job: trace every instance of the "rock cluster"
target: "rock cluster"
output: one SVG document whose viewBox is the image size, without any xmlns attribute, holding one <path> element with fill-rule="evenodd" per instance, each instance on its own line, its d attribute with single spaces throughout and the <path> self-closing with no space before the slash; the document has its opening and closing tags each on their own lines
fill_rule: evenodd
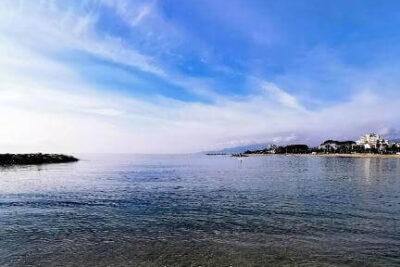
<svg viewBox="0 0 400 267">
<path fill-rule="evenodd" d="M 75 162 L 79 160 L 72 156 L 65 155 L 59 154 L 45 154 L 38 153 L 34 154 L 0 154 L 0 165 L 26 165 L 39 164 L 58 163 L 62 163 Z"/>
</svg>

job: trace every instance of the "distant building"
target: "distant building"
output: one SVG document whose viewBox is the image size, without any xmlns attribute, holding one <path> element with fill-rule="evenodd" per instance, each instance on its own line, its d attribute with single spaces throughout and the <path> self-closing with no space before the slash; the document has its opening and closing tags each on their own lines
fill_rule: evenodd
<svg viewBox="0 0 400 267">
<path fill-rule="evenodd" d="M 271 154 L 275 154 L 278 147 L 274 144 L 270 144 L 272 145 L 268 145 L 267 148 L 267 153 Z"/>
<path fill-rule="evenodd" d="M 365 149 L 366 150 L 376 149 L 379 150 L 384 150 L 388 148 L 389 146 L 389 141 L 385 139 L 381 138 L 380 134 L 372 133 L 371 134 L 367 134 L 363 136 L 358 140 L 356 142 L 357 145 Z"/>
</svg>

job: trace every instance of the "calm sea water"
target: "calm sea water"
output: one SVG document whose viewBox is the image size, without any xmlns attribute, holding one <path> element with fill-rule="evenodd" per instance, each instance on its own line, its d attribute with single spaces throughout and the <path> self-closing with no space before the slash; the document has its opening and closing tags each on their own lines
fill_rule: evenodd
<svg viewBox="0 0 400 267">
<path fill-rule="evenodd" d="M 222 156 L 185 155 L 173 156 L 112 155 L 79 155 L 82 160 L 78 163 L 21 167 L 0 168 L 0 266 L 400 266 L 400 159 L 335 158 L 283 156 L 255 157 L 240 159 Z"/>
</svg>

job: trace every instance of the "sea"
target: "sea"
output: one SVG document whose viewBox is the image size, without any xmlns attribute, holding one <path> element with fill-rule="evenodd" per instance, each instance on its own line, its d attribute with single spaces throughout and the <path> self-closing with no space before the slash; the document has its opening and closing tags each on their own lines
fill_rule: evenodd
<svg viewBox="0 0 400 267">
<path fill-rule="evenodd" d="M 82 154 L 78 163 L 29 166 L 0 166 L 0 266 L 248 266 L 400 266 L 400 159 L 281 156 L 267 156 L 236 158 L 228 156 L 180 155 L 86 154 Z"/>
</svg>

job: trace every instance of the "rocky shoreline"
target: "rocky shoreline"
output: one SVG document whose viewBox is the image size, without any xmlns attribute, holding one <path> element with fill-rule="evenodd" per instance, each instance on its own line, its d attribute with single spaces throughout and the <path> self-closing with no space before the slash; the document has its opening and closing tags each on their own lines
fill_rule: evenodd
<svg viewBox="0 0 400 267">
<path fill-rule="evenodd" d="M 42 164 L 63 163 L 76 162 L 80 160 L 72 156 L 59 154 L 45 154 L 37 153 L 35 154 L 0 154 L 0 165 L 35 165 Z"/>
</svg>

